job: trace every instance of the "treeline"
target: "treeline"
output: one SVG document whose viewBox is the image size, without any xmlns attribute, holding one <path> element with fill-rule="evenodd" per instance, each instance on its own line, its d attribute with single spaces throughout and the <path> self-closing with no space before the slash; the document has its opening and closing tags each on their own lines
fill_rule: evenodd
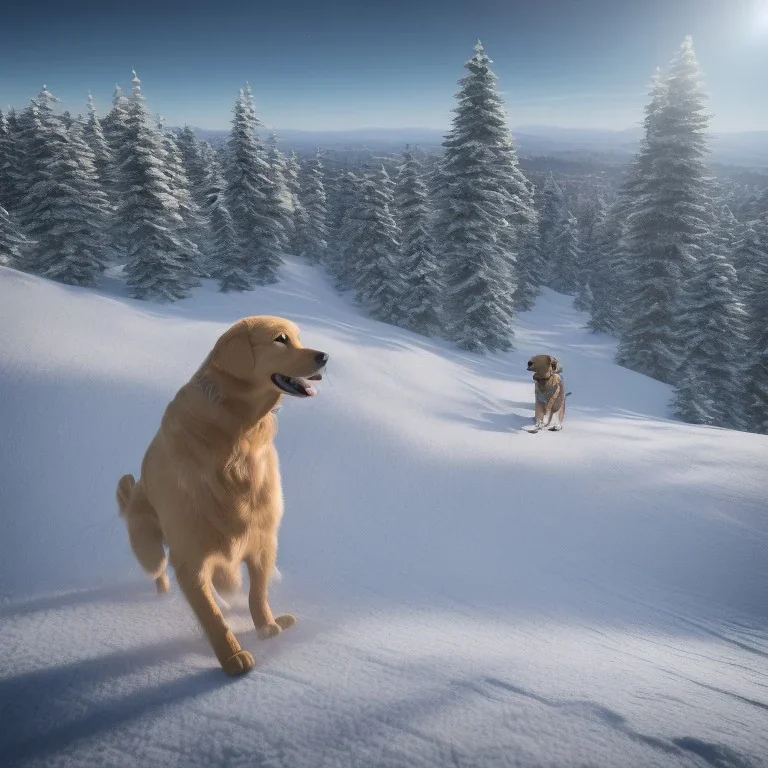
<svg viewBox="0 0 768 768">
<path fill-rule="evenodd" d="M 86 118 L 55 113 L 55 98 L 44 88 L 25 110 L 0 117 L 0 262 L 71 284 L 93 286 L 107 263 L 122 264 L 133 297 L 167 301 L 182 298 L 204 277 L 216 279 L 222 291 L 241 291 L 276 281 L 285 252 L 325 265 L 340 291 L 352 291 L 360 305 L 378 319 L 428 335 L 440 335 L 476 353 L 511 349 L 515 314 L 530 309 L 542 285 L 573 296 L 579 309 L 589 312 L 591 329 L 619 337 L 619 363 L 674 385 L 677 414 L 690 421 L 768 432 L 768 194 L 752 196 L 733 209 L 734 192 L 707 175 L 704 101 L 691 41 L 687 39 L 667 70 L 654 78 L 645 121 L 645 138 L 621 185 L 561 185 L 551 173 L 537 189 L 521 169 L 487 55 L 479 42 L 465 67 L 453 121 L 440 158 L 415 152 L 351 167 L 324 166 L 322 153 L 306 158 L 280 153 L 277 137 L 261 141 L 250 87 L 246 86 L 236 100 L 229 140 L 219 148 L 197 140 L 189 128 L 172 133 L 148 114 L 136 74 L 130 96 L 116 90 L 111 111 L 100 121 L 90 100 Z"/>
</svg>

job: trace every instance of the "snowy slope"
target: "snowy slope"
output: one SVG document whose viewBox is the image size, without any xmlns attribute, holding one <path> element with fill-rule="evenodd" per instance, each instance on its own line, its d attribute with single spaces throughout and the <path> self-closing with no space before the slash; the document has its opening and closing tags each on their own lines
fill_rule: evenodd
<svg viewBox="0 0 768 768">
<path fill-rule="evenodd" d="M 240 296 L 222 296 L 206 285 L 187 301 L 165 307 L 126 299 L 118 277 L 106 278 L 101 293 L 70 288 L 0 268 L 0 726 L 0 765 L 174 766 L 713 766 L 721 768 L 768 765 L 768 438 L 682 424 L 668 417 L 668 387 L 613 365 L 611 340 L 588 334 L 567 299 L 548 291 L 520 321 L 516 352 L 483 359 L 362 317 L 347 299 L 336 296 L 321 272 L 291 260 L 279 285 Z M 273 587 L 273 608 L 297 612 L 299 625 L 273 641 L 259 642 L 250 626 L 245 595 L 235 599 L 230 621 L 258 662 L 252 674 L 234 681 L 223 675 L 176 587 L 165 600 L 156 597 L 131 556 L 114 501 L 115 480 L 124 472 L 135 472 L 167 402 L 227 325 L 242 315 L 283 313 L 301 325 L 304 343 L 331 353 L 331 367 L 317 399 L 284 403 L 278 438 L 287 501 L 278 561 L 284 579 Z M 553 352 L 563 361 L 570 396 L 564 432 L 528 435 L 519 428 L 532 417 L 532 385 L 524 362 L 537 352 Z"/>
</svg>

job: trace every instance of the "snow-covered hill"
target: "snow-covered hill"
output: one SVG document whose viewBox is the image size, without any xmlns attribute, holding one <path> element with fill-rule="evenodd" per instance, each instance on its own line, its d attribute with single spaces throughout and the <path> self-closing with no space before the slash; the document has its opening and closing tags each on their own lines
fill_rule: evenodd
<svg viewBox="0 0 768 768">
<path fill-rule="evenodd" d="M 118 276 L 106 278 L 101 292 L 69 288 L 0 268 L 0 764 L 59 766 L 440 766 L 690 766 L 734 768 L 768 765 L 768 437 L 683 425 L 668 416 L 669 388 L 612 364 L 613 342 L 589 334 L 567 298 L 548 292 L 520 320 L 515 353 L 481 358 L 370 320 L 333 292 L 321 272 L 291 260 L 280 284 L 247 294 L 223 296 L 207 285 L 187 301 L 165 307 L 126 299 Z M 273 607 L 297 612 L 299 625 L 271 642 L 256 641 L 243 595 L 233 603 L 232 625 L 258 661 L 252 674 L 234 681 L 223 675 L 177 589 L 159 600 L 133 559 L 114 503 L 114 483 L 123 472 L 135 472 L 168 400 L 198 365 L 221 331 L 239 316 L 264 313 L 284 314 L 302 325 L 304 343 L 330 352 L 331 366 L 318 398 L 283 405 L 278 438 L 287 503 L 280 544 L 281 582 L 273 587 Z M 565 431 L 531 436 L 520 429 L 532 417 L 532 385 L 524 362 L 541 351 L 562 359 L 570 396 Z"/>
</svg>

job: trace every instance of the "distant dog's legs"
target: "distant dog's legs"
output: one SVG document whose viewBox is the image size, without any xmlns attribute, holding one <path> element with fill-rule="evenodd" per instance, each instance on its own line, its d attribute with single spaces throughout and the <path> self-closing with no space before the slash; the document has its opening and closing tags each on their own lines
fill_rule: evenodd
<svg viewBox="0 0 768 768">
<path fill-rule="evenodd" d="M 535 425 L 539 427 L 544 425 L 545 411 L 545 404 L 536 399 L 535 406 Z"/>
<path fill-rule="evenodd" d="M 125 520 L 132 549 L 140 565 L 155 581 L 158 594 L 166 593 L 169 589 L 170 584 L 166 574 L 167 560 L 163 544 L 163 537 L 157 514 L 147 498 L 140 484 L 136 484 L 132 475 L 125 475 L 120 479 L 117 489 L 117 498 L 120 509 L 120 514 Z"/>
<path fill-rule="evenodd" d="M 260 554 L 252 553 L 245 559 L 250 578 L 249 607 L 254 624 L 261 639 L 267 639 L 292 626 L 297 622 L 292 614 L 284 614 L 274 618 L 268 602 L 268 583 L 275 569 L 277 548 L 277 539 L 271 536 L 265 548 Z"/>
<path fill-rule="evenodd" d="M 242 674 L 251 670 L 254 665 L 253 656 L 247 651 L 243 650 L 228 625 L 212 596 L 209 577 L 204 568 L 200 566 L 191 566 L 186 563 L 176 563 L 171 552 L 171 556 L 178 582 L 186 598 L 193 610 L 206 634 L 219 662 L 226 673 L 233 676 Z"/>
</svg>

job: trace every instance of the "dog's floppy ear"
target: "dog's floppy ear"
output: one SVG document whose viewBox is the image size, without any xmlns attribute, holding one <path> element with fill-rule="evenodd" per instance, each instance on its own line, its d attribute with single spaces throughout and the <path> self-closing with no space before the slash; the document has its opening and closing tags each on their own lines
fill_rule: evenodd
<svg viewBox="0 0 768 768">
<path fill-rule="evenodd" d="M 552 356 L 550 356 L 550 363 L 551 367 L 554 372 L 557 372 L 559 364 L 559 362 L 557 358 Z"/>
<path fill-rule="evenodd" d="M 212 353 L 211 361 L 214 367 L 227 374 L 239 379 L 247 379 L 255 367 L 255 358 L 249 335 L 249 325 L 244 321 L 240 321 L 231 327 L 217 342 Z"/>
</svg>

